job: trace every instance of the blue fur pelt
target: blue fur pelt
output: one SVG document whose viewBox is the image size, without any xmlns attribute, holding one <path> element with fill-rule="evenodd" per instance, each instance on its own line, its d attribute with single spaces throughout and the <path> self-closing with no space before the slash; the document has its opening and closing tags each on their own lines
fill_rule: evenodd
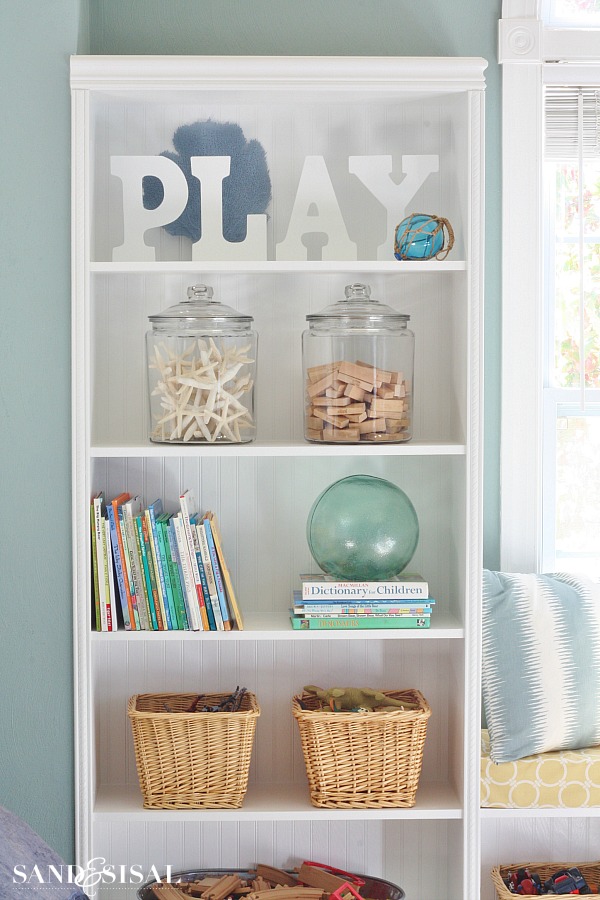
<svg viewBox="0 0 600 900">
<path fill-rule="evenodd" d="M 170 234 L 187 236 L 195 243 L 201 236 L 200 182 L 192 175 L 190 158 L 196 156 L 231 156 L 230 175 L 223 180 L 223 235 L 227 240 L 235 242 L 245 240 L 248 214 L 264 214 L 271 199 L 271 183 L 264 149 L 257 140 L 247 141 L 240 126 L 233 123 L 223 123 L 209 120 L 181 126 L 175 132 L 173 138 L 175 153 L 165 151 L 161 155 L 173 160 L 182 170 L 188 182 L 189 198 L 186 207 L 180 217 L 165 227 Z M 146 176 L 143 180 L 143 201 L 146 209 L 155 209 L 162 203 L 164 194 L 162 182 L 154 176 Z"/>
</svg>

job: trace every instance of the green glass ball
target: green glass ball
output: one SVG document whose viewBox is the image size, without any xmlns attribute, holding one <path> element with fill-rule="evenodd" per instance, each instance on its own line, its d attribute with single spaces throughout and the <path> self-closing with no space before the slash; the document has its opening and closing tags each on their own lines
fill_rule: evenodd
<svg viewBox="0 0 600 900">
<path fill-rule="evenodd" d="M 390 579 L 402 571 L 413 557 L 419 538 L 419 524 L 413 504 L 402 490 L 388 480 L 366 475 L 353 475 L 334 482 L 317 497 L 310 511 L 307 522 L 307 540 L 312 557 L 325 573 L 341 580 L 357 581 Z"/>
</svg>

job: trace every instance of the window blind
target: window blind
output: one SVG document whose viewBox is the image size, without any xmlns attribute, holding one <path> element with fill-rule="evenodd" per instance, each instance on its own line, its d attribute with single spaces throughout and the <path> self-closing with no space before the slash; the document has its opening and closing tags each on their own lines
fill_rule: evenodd
<svg viewBox="0 0 600 900">
<path fill-rule="evenodd" d="M 545 96 L 545 158 L 550 159 L 578 159 L 580 155 L 579 141 L 581 136 L 581 155 L 586 158 L 600 157 L 600 85 L 582 87 L 567 85 L 547 85 Z"/>
</svg>

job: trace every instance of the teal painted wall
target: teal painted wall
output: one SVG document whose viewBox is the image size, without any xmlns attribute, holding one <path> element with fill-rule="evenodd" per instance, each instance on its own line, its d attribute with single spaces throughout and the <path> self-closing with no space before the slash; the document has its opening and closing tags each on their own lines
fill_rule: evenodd
<svg viewBox="0 0 600 900">
<path fill-rule="evenodd" d="M 489 62 L 487 77 L 485 420 L 484 553 L 486 566 L 497 567 L 499 550 L 500 244 L 500 76 L 496 58 L 496 31 L 502 0 L 480 4 L 475 0 L 414 4 L 396 0 L 139 0 L 91 0 L 88 23 L 87 0 L 29 0 L 28 4 L 0 0 L 0 85 L 3 116 L 0 167 L 3 177 L 0 225 L 0 332 L 3 348 L 0 385 L 0 461 L 2 465 L 0 515 L 1 692 L 0 697 L 0 803 L 20 814 L 68 860 L 73 859 L 73 744 L 71 630 L 70 441 L 69 124 L 68 58 L 71 53 L 126 54 L 184 54 L 445 55 L 484 56 Z"/>
<path fill-rule="evenodd" d="M 0 674 L 0 803 L 24 817 L 63 856 L 73 855 L 73 751 L 71 601 L 70 468 L 70 104 L 68 88 L 69 55 L 88 48 L 85 8 L 80 0 L 11 0 L 0 0 L 0 172 L 2 178 L 0 216 L 0 458 Z"/>
</svg>

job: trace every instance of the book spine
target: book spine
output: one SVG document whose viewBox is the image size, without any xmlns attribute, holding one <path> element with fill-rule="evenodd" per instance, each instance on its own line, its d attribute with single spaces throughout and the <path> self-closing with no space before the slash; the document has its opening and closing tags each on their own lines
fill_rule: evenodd
<svg viewBox="0 0 600 900">
<path fill-rule="evenodd" d="M 365 609 L 375 609 L 380 608 L 387 612 L 396 607 L 420 609 L 429 609 L 435 606 L 436 600 L 432 597 L 427 597 L 423 600 L 414 600 L 410 597 L 390 598 L 385 598 L 381 600 L 356 600 L 345 597 L 339 600 L 328 598 L 321 600 L 312 599 L 308 600 L 302 600 L 302 591 L 292 591 L 292 598 L 295 606 L 301 606 L 306 609 L 330 609 L 335 610 L 344 607 L 352 608 L 361 607 Z"/>
<path fill-rule="evenodd" d="M 142 531 L 150 578 L 150 583 L 152 591 L 152 596 L 156 611 L 158 630 L 168 630 L 166 610 L 160 582 L 160 578 L 156 566 L 156 553 L 154 545 L 149 513 L 146 508 L 141 517 Z"/>
<path fill-rule="evenodd" d="M 331 618 L 352 616 L 357 617 L 407 617 L 427 617 L 431 616 L 431 607 L 376 607 L 370 608 L 350 606 L 327 606 L 323 608 L 299 605 L 294 607 L 293 612 L 302 616 L 312 617 Z"/>
<path fill-rule="evenodd" d="M 175 628 L 175 624 L 171 622 L 171 611 L 169 606 L 164 573 L 162 567 L 158 537 L 156 518 L 156 509 L 160 515 L 161 507 L 161 501 L 156 501 L 148 507 L 145 513 L 149 535 L 149 541 L 151 549 L 158 594 L 162 613 L 166 629 L 170 630 Z"/>
<path fill-rule="evenodd" d="M 191 570 L 191 566 L 189 548 L 181 516 L 177 515 L 172 520 L 175 531 L 180 562 L 183 576 L 183 580 L 187 601 L 188 619 L 192 630 L 204 630 L 200 615 L 197 598 L 197 594 Z"/>
<path fill-rule="evenodd" d="M 113 559 L 110 534 L 110 526 L 108 518 L 104 519 L 105 538 L 106 560 L 107 590 L 107 630 L 110 632 L 117 631 L 116 589 L 115 588 Z"/>
<path fill-rule="evenodd" d="M 126 574 L 123 570 L 123 563 L 118 536 L 118 525 L 115 519 L 115 514 L 112 505 L 107 505 L 107 511 L 112 548 L 112 553 L 116 575 L 119 596 L 125 630 L 131 630 L 131 622 L 126 587 Z"/>
<path fill-rule="evenodd" d="M 169 615 L 170 627 L 180 631 L 183 627 L 178 616 L 174 597 L 171 571 L 168 562 L 168 555 L 171 552 L 166 543 L 166 537 L 164 529 L 165 522 L 160 518 L 155 520 L 156 544 L 160 568 L 166 607 Z"/>
<path fill-rule="evenodd" d="M 187 494 L 180 495 L 180 502 L 182 522 L 186 539 L 188 544 L 191 572 L 195 587 L 202 625 L 204 630 L 208 631 L 210 628 L 207 609 L 201 582 L 196 553 L 196 543 L 194 539 L 191 522 Z"/>
<path fill-rule="evenodd" d="M 95 505 L 93 500 L 90 505 L 90 531 L 91 543 L 92 565 L 92 588 L 94 607 L 94 615 L 95 627 L 97 631 L 101 631 L 101 617 L 99 587 L 98 564 L 95 512 Z"/>
<path fill-rule="evenodd" d="M 378 617 L 339 617 L 331 618 L 291 616 L 292 628 L 306 630 L 331 630 L 388 629 L 392 628 L 403 629 L 425 629 L 430 627 L 430 617 L 390 617 L 386 618 Z"/>
<path fill-rule="evenodd" d="M 144 581 L 144 576 L 137 539 L 137 531 L 134 519 L 134 505 L 129 503 L 124 506 L 123 512 L 131 572 L 139 617 L 141 630 L 152 630 L 150 614 Z"/>
<path fill-rule="evenodd" d="M 206 543 L 208 548 L 217 598 L 221 614 L 224 630 L 231 630 L 231 625 L 229 612 L 227 604 L 224 585 L 211 525 L 210 520 L 205 517 L 203 523 Z"/>
<path fill-rule="evenodd" d="M 150 626 L 151 630 L 158 630 L 158 623 L 150 579 L 142 526 L 142 514 L 140 513 L 134 518 L 135 534 L 136 543 L 140 562 L 142 567 L 143 585 L 144 592 L 147 602 Z"/>
<path fill-rule="evenodd" d="M 217 623 L 214 616 L 213 606 L 209 591 L 207 576 L 202 558 L 197 521 L 195 514 L 190 520 L 194 545 L 194 549 L 200 580 L 210 631 L 217 631 Z"/>
<path fill-rule="evenodd" d="M 224 624 L 219 600 L 210 551 L 203 522 L 199 522 L 197 526 L 198 543 L 199 543 L 202 566 L 205 573 L 208 596 L 209 596 L 217 630 L 224 631 Z"/>
<path fill-rule="evenodd" d="M 132 572 L 126 530 L 123 507 L 118 505 L 117 510 L 117 522 L 119 529 L 119 533 L 122 545 L 122 557 L 124 561 L 124 571 L 126 582 L 128 601 L 130 604 L 130 619 L 135 630 L 141 630 L 141 626 L 137 598 L 135 592 L 135 585 Z"/>
<path fill-rule="evenodd" d="M 191 630 L 190 618 L 188 614 L 183 575 L 172 519 L 170 518 L 163 525 L 170 552 L 168 558 L 168 563 L 171 574 L 171 582 L 174 593 L 174 598 L 177 610 L 178 618 L 181 623 L 181 627 L 185 630 Z"/>
<path fill-rule="evenodd" d="M 102 511 L 104 500 L 103 494 L 99 494 L 94 500 L 95 529 L 98 577 L 100 621 L 100 631 L 107 631 L 106 595 L 107 585 L 105 562 L 106 555 L 105 548 L 105 535 Z"/>
<path fill-rule="evenodd" d="M 225 559 L 220 532 L 215 514 L 212 512 L 208 512 L 205 517 L 210 521 L 213 538 L 215 545 L 226 593 L 232 626 L 234 622 L 238 630 L 243 630 L 243 621 L 235 593 L 232 579 Z"/>
<path fill-rule="evenodd" d="M 349 602 L 353 601 L 376 600 L 380 602 L 388 599 L 397 601 L 402 600 L 428 599 L 429 589 L 427 583 L 382 583 L 374 582 L 351 586 L 347 583 L 309 582 L 302 582 L 302 600 L 345 600 Z"/>
</svg>

